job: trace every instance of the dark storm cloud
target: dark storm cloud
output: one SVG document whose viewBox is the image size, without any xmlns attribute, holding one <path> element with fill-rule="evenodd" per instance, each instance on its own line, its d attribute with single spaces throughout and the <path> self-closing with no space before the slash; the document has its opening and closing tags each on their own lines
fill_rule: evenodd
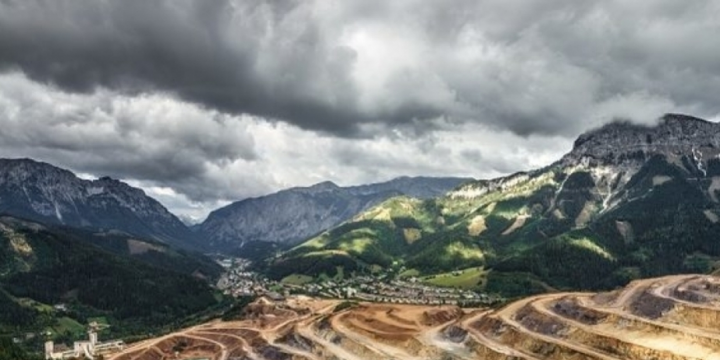
<svg viewBox="0 0 720 360">
<path fill-rule="evenodd" d="M 210 166 L 219 166 L 239 160 L 246 161 L 257 161 L 254 138 L 247 132 L 247 123 L 216 112 L 211 112 L 161 96 L 128 97 L 106 92 L 99 92 L 92 95 L 72 95 L 31 82 L 19 75 L 5 75 L 0 79 L 0 156 L 31 157 L 42 159 L 83 172 L 114 177 L 153 181 L 157 183 L 178 183 L 182 181 L 198 181 Z M 199 199 L 201 195 L 188 192 L 189 197 Z"/>
<path fill-rule="evenodd" d="M 326 46 L 319 30 L 308 18 L 303 5 L 290 1 L 261 2 L 193 1 L 83 1 L 69 0 L 65 1 L 8 1 L 0 6 L 0 63 L 6 69 L 19 68 L 31 78 L 43 82 L 48 81 L 70 91 L 90 92 L 99 86 L 130 92 L 161 90 L 169 91 L 185 99 L 228 112 L 245 112 L 289 119 L 303 127 L 338 132 L 349 131 L 360 115 L 343 112 L 354 91 L 346 76 L 354 53 L 348 49 Z"/>
<path fill-rule="evenodd" d="M 0 68 L 21 70 L 37 81 L 53 83 L 71 92 L 91 92 L 100 86 L 131 93 L 165 91 L 207 107 L 233 113 L 246 113 L 283 120 L 301 127 L 346 136 L 372 136 L 383 129 L 369 124 L 411 127 L 416 131 L 432 131 L 431 120 L 478 122 L 524 135 L 537 133 L 572 135 L 615 116 L 637 116 L 637 110 L 691 110 L 700 116 L 712 116 L 720 112 L 720 106 L 714 95 L 720 87 L 720 44 L 713 35 L 719 33 L 720 4 L 713 1 L 678 2 L 674 1 L 632 2 L 623 1 L 531 0 L 518 2 L 453 0 L 443 2 L 358 0 L 338 1 L 130 0 L 126 1 L 66 0 L 51 1 L 13 0 L 0 2 Z"/>
</svg>

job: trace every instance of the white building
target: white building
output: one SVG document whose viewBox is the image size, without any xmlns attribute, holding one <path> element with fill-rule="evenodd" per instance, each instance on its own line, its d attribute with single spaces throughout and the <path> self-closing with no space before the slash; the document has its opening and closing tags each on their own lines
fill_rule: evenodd
<svg viewBox="0 0 720 360">
<path fill-rule="evenodd" d="M 48 360 L 59 360 L 73 358 L 83 358 L 93 359 L 97 356 L 111 354 L 122 350 L 125 348 L 125 344 L 122 340 L 117 340 L 106 342 L 98 342 L 97 332 L 92 326 L 88 332 L 88 341 L 75 341 L 72 349 L 68 350 L 55 352 L 55 344 L 51 341 L 45 342 L 45 358 Z"/>
</svg>

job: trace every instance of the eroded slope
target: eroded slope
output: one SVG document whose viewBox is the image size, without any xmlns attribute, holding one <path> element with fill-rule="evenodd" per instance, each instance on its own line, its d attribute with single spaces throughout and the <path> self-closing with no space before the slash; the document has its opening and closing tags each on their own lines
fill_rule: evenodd
<svg viewBox="0 0 720 360">
<path fill-rule="evenodd" d="M 528 298 L 511 304 L 499 310 L 465 309 L 449 306 L 435 307 L 362 303 L 346 308 L 339 301 L 296 298 L 276 303 L 262 299 L 248 306 L 244 320 L 229 322 L 213 322 L 133 345 L 124 352 L 113 356 L 112 360 L 144 360 L 208 358 L 214 360 L 241 359 L 489 359 L 634 359 L 720 359 L 720 278 L 702 275 L 681 275 L 633 282 L 623 290 L 607 293 L 556 293 Z"/>
</svg>

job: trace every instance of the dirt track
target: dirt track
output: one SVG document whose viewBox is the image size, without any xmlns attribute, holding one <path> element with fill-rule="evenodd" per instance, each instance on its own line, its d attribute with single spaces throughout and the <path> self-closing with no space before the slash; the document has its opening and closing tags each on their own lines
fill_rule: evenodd
<svg viewBox="0 0 720 360">
<path fill-rule="evenodd" d="M 202 358 L 217 360 L 255 359 L 259 360 L 322 359 L 372 360 L 403 359 L 572 360 L 589 359 L 607 360 L 622 359 L 720 360 L 720 278 L 702 275 L 681 275 L 632 282 L 623 290 L 601 294 L 575 293 L 559 293 L 527 298 L 495 311 L 476 309 L 461 309 L 449 306 L 437 307 L 364 303 L 346 310 L 333 312 L 339 301 L 294 298 L 282 303 L 273 303 L 263 299 L 249 306 L 244 320 L 232 322 L 213 322 L 154 339 L 132 345 L 122 353 L 111 356 L 111 360 L 160 360 Z"/>
</svg>

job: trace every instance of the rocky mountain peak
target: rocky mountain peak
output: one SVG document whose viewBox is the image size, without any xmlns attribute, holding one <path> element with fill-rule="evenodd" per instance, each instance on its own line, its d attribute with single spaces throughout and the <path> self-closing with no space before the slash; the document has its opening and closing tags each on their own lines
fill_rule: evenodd
<svg viewBox="0 0 720 360">
<path fill-rule="evenodd" d="M 135 235 L 183 245 L 193 237 L 190 231 L 173 215 L 157 201 L 149 197 L 141 190 L 133 187 L 119 180 L 105 177 L 95 180 L 80 179 L 70 171 L 45 163 L 29 159 L 0 159 L 0 213 L 6 213 L 35 221 L 79 227 L 109 230 L 119 230 Z"/>
<path fill-rule="evenodd" d="M 108 176 L 105 176 L 91 182 L 93 186 L 101 187 L 117 193 L 122 193 L 128 196 L 139 197 L 145 197 L 146 195 L 142 189 L 136 188 L 122 181 Z"/>
<path fill-rule="evenodd" d="M 655 156 L 662 156 L 666 161 L 684 169 L 696 176 L 705 176 L 712 160 L 720 158 L 720 124 L 681 114 L 665 114 L 653 125 L 645 125 L 624 121 L 615 121 L 580 135 L 574 143 L 573 149 L 557 162 L 545 168 L 527 172 L 523 172 L 495 179 L 472 182 L 465 185 L 449 194 L 451 197 L 470 198 L 478 197 L 493 191 L 509 188 L 547 173 L 548 169 L 556 168 L 567 169 L 571 172 L 579 166 L 590 171 L 598 184 L 614 184 L 615 188 L 625 183 L 648 161 Z"/>
<path fill-rule="evenodd" d="M 299 190 L 303 190 L 304 192 L 313 193 L 317 193 L 330 191 L 334 191 L 340 189 L 340 187 L 336 184 L 331 181 L 323 181 L 325 182 L 318 183 L 308 187 L 302 188 L 296 188 Z"/>
<path fill-rule="evenodd" d="M 567 162 L 575 162 L 583 158 L 587 158 L 607 164 L 617 164 L 633 158 L 645 158 L 657 154 L 675 157 L 686 155 L 691 156 L 697 151 L 716 152 L 712 149 L 720 149 L 720 125 L 712 122 L 689 116 L 677 114 L 666 114 L 653 126 L 640 125 L 627 122 L 614 122 L 593 130 L 582 135 L 575 141 L 573 149 L 563 160 Z"/>
<path fill-rule="evenodd" d="M 5 178 L 26 179 L 32 176 L 73 178 L 75 177 L 73 173 L 67 170 L 59 168 L 44 162 L 40 162 L 29 158 L 21 158 L 19 159 L 0 159 L 0 175 L 4 175 Z"/>
<path fill-rule="evenodd" d="M 661 117 L 659 122 L 664 125 L 671 126 L 676 126 L 688 128 L 699 127 L 713 125 L 714 123 L 703 119 L 687 115 L 681 114 L 669 113 Z"/>
<path fill-rule="evenodd" d="M 99 178 L 96 180 L 100 182 L 111 183 L 109 184 L 116 183 L 120 183 L 120 181 L 112 178 L 113 177 L 108 176 L 104 176 Z"/>
</svg>

